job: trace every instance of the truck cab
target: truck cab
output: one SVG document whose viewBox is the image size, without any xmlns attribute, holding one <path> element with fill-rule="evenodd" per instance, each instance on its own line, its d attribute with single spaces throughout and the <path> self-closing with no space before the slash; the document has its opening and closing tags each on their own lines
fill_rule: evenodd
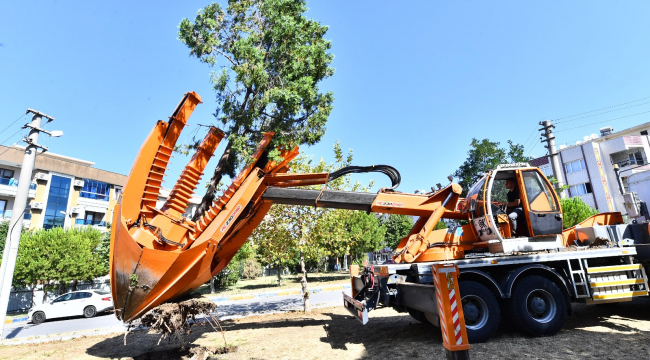
<svg viewBox="0 0 650 360">
<path fill-rule="evenodd" d="M 562 212 L 558 197 L 550 182 L 539 169 L 524 163 L 500 165 L 495 169 L 488 172 L 470 188 L 462 208 L 462 213 L 468 213 L 479 240 L 494 244 L 508 242 L 507 239 L 526 238 L 527 242 L 553 242 L 562 241 L 563 219 Z M 519 192 L 520 206 L 524 215 L 517 218 L 517 232 L 511 231 L 514 227 L 506 211 L 508 200 L 508 190 L 505 185 L 507 179 L 514 180 Z M 498 250 L 504 250 L 495 245 Z"/>
</svg>

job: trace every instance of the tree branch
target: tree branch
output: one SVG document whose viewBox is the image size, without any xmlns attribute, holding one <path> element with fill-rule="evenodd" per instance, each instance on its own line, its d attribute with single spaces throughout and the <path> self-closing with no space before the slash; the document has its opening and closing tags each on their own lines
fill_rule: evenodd
<svg viewBox="0 0 650 360">
<path fill-rule="evenodd" d="M 227 55 L 223 52 L 217 48 L 215 47 L 213 47 L 213 51 L 215 51 L 222 55 L 223 56 L 233 64 L 233 65 L 238 66 L 240 65 L 234 61 Z"/>
</svg>

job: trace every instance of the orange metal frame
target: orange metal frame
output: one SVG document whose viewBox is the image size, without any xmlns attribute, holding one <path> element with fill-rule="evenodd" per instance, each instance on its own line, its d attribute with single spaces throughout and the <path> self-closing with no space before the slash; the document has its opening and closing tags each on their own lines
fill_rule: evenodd
<svg viewBox="0 0 650 360">
<path fill-rule="evenodd" d="M 259 162 L 272 139 L 273 133 L 266 134 L 247 165 L 224 192 L 195 223 L 182 216 L 210 158 L 225 134 L 212 127 L 177 181 L 164 205 L 159 209 L 155 207 L 174 146 L 191 113 L 201 100 L 197 94 L 190 92 L 185 95 L 168 122 L 158 121 L 140 149 L 114 211 L 111 239 L 110 264 L 111 286 L 116 316 L 125 321 L 136 319 L 152 308 L 166 301 L 189 293 L 208 281 L 226 266 L 268 212 L 273 203 L 262 199 L 262 195 L 268 187 L 292 187 L 321 184 L 327 184 L 329 173 L 305 174 L 287 174 L 289 162 L 298 155 L 298 148 L 281 149 L 282 162 Z M 433 229 L 441 218 L 470 220 L 468 215 L 457 210 L 460 201 L 461 187 L 455 183 L 430 194 L 407 194 L 385 189 L 380 190 L 371 207 L 372 212 L 420 216 L 409 235 L 399 245 L 394 258 L 396 262 L 420 262 L 463 258 L 465 252 L 481 245 L 472 225 L 464 225 L 453 232 Z M 567 243 L 572 241 L 571 235 L 567 235 Z"/>
</svg>

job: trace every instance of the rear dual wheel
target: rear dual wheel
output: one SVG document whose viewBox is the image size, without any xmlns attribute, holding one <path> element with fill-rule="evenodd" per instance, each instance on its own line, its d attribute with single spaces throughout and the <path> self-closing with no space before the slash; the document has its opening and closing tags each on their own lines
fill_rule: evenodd
<svg viewBox="0 0 650 360">
<path fill-rule="evenodd" d="M 519 331 L 532 336 L 549 336 L 557 334 L 563 328 L 567 315 L 567 307 L 564 295 L 558 286 L 553 282 L 545 277 L 537 276 L 527 276 L 515 285 L 511 298 L 507 301 L 508 318 Z"/>
</svg>

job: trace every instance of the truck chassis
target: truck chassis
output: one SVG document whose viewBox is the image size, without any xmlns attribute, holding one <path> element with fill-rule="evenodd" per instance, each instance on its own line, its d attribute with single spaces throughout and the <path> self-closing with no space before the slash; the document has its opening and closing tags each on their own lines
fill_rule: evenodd
<svg viewBox="0 0 650 360">
<path fill-rule="evenodd" d="M 489 339 L 498 328 L 501 316 L 506 317 L 520 330 L 532 336 L 554 335 L 563 327 L 567 315 L 572 315 L 571 303 L 580 302 L 588 304 L 627 301 L 635 297 L 648 295 L 648 284 L 644 266 L 638 262 L 636 247 L 615 247 L 606 248 L 578 247 L 525 254 L 505 254 L 477 253 L 467 254 L 465 259 L 445 262 L 455 264 L 460 270 L 459 283 L 469 343 L 483 342 Z M 400 312 L 407 312 L 417 320 L 439 326 L 438 306 L 433 283 L 432 266 L 440 261 L 423 263 L 374 265 L 359 271 L 358 267 L 351 269 L 352 297 L 344 295 L 344 306 L 363 324 L 368 323 L 368 312 L 378 307 L 391 307 Z"/>
</svg>

